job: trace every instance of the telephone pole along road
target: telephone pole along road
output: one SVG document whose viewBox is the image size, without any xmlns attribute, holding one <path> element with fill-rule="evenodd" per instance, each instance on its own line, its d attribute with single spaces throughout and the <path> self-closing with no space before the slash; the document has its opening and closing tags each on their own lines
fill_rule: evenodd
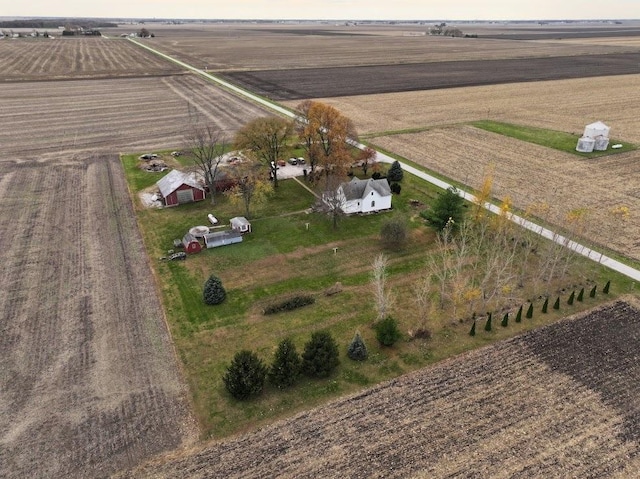
<svg viewBox="0 0 640 479">
<path fill-rule="evenodd" d="M 636 281 L 640 281 L 640 271 L 623 263 L 547 229 L 520 216 L 509 213 L 508 218 L 514 223 L 556 243 L 628 277 Z M 237 94 L 280 114 L 293 119 L 297 117 L 295 113 L 277 104 L 238 87 L 230 83 L 154 49 L 136 40 L 129 38 L 128 40 L 147 50 L 187 69 Z M 453 186 L 452 185 L 435 177 L 402 162 L 399 162 L 403 170 L 412 174 L 432 184 L 445 190 Z M 377 150 L 376 155 L 376 161 L 387 163 L 392 163 L 397 160 Z M 477 202 L 476 197 L 471 193 L 458 189 L 459 195 L 469 202 Z M 500 207 L 485 201 L 483 207 L 493 213 L 500 214 Z M 363 150 L 366 145 L 352 140 L 352 146 Z"/>
</svg>

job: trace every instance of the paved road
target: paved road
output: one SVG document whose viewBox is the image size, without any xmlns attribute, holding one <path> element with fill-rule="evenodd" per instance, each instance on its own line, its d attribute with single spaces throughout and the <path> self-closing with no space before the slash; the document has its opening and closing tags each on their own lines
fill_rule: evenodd
<svg viewBox="0 0 640 479">
<path fill-rule="evenodd" d="M 517 224 L 559 244 L 569 248 L 578 253 L 634 280 L 640 281 L 640 271 L 603 254 L 571 240 L 550 230 L 517 215 L 510 213 L 510 219 Z M 296 118 L 295 113 L 279 105 L 232 84 L 156 50 L 137 40 L 128 39 L 134 43 L 205 78 L 237 94 L 253 101 L 275 112 L 291 118 Z M 400 161 L 403 170 L 443 189 L 447 189 L 452 186 L 448 183 Z M 381 152 L 377 152 L 376 161 L 392 163 L 395 159 Z M 469 201 L 475 201 L 474 194 L 458 189 L 460 196 Z M 499 207 L 490 203 L 485 203 L 483 207 L 496 214 L 500 213 Z M 352 145 L 360 149 L 364 149 L 366 145 L 353 141 Z"/>
</svg>

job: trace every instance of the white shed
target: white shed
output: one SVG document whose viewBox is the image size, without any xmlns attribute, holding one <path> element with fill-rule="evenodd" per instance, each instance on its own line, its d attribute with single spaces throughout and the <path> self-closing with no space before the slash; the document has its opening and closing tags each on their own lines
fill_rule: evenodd
<svg viewBox="0 0 640 479">
<path fill-rule="evenodd" d="M 251 223 L 244 217 L 235 217 L 230 220 L 230 223 L 232 230 L 243 234 L 245 233 L 249 233 L 252 231 L 251 227 Z"/>
<path fill-rule="evenodd" d="M 597 121 L 586 126 L 584 132 L 584 137 L 596 138 L 600 136 L 607 138 L 609 138 L 610 127 L 600 121 Z"/>
<path fill-rule="evenodd" d="M 585 153 L 589 153 L 593 152 L 595 146 L 596 140 L 593 138 L 584 136 L 579 139 L 576 147 L 576 151 Z"/>
</svg>

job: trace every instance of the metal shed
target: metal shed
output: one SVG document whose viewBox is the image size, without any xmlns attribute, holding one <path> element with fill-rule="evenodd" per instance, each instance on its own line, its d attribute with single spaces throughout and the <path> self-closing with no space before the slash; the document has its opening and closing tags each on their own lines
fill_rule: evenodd
<svg viewBox="0 0 640 479">
<path fill-rule="evenodd" d="M 250 222 L 244 217 L 235 217 L 230 220 L 232 230 L 241 233 L 249 233 L 252 231 Z"/>
<path fill-rule="evenodd" d="M 240 232 L 225 230 L 227 231 L 222 231 L 211 233 L 204 235 L 205 244 L 207 248 L 213 248 L 225 245 L 237 243 L 242 242 L 242 236 Z"/>
</svg>

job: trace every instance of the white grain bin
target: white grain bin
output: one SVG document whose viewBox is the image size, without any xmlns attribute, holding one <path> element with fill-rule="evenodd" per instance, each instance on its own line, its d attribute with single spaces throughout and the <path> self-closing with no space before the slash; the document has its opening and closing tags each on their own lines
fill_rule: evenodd
<svg viewBox="0 0 640 479">
<path fill-rule="evenodd" d="M 604 137 L 609 138 L 610 127 L 609 127 L 601 121 L 597 121 L 597 122 L 590 124 L 585 127 L 584 133 L 584 137 L 596 138 L 600 136 Z"/>
<path fill-rule="evenodd" d="M 585 153 L 589 153 L 593 152 L 595 145 L 596 139 L 584 136 L 579 139 L 576 147 L 576 151 Z"/>
<path fill-rule="evenodd" d="M 594 150 L 599 151 L 606 151 L 607 148 L 609 143 L 609 139 L 603 136 L 599 136 L 595 138 L 595 141 Z"/>
</svg>

